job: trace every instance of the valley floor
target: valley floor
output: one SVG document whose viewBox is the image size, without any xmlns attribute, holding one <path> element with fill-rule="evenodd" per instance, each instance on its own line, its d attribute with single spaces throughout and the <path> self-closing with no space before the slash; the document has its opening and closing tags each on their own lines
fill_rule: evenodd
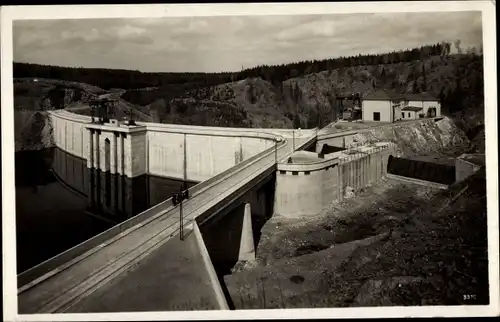
<svg viewBox="0 0 500 322">
<path fill-rule="evenodd" d="M 239 264 L 224 278 L 235 309 L 331 307 L 411 305 L 441 305 L 488 304 L 488 273 L 485 175 L 483 170 L 464 181 L 453 185 L 447 190 L 435 190 L 422 186 L 404 184 L 396 181 L 388 180 L 359 192 L 354 198 L 332 205 L 330 209 L 315 217 L 296 220 L 273 218 L 265 224 L 257 250 L 257 261 L 252 264 Z"/>
</svg>

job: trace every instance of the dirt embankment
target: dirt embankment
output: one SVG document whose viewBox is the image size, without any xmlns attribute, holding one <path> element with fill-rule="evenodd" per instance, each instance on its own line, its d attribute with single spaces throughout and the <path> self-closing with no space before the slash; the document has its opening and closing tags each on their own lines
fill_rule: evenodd
<svg viewBox="0 0 500 322">
<path fill-rule="evenodd" d="M 410 305 L 441 305 L 486 304 L 488 300 L 488 275 L 485 170 L 464 181 L 454 185 L 448 190 L 434 191 L 427 187 L 407 185 L 393 181 L 388 181 L 366 189 L 354 198 L 333 206 L 318 217 L 296 221 L 273 218 L 262 228 L 262 235 L 257 250 L 257 262 L 245 267 L 240 266 L 238 271 L 224 277 L 235 308 L 240 309 L 371 306 Z"/>
<path fill-rule="evenodd" d="M 384 141 L 390 141 L 396 144 L 398 153 L 403 156 L 426 156 L 431 155 L 436 157 L 455 156 L 467 151 L 470 143 L 465 132 L 458 128 L 450 118 L 445 117 L 438 121 L 430 120 L 408 124 L 404 124 L 388 127 L 368 129 L 359 133 L 354 136 L 352 144 L 361 144 Z"/>
</svg>

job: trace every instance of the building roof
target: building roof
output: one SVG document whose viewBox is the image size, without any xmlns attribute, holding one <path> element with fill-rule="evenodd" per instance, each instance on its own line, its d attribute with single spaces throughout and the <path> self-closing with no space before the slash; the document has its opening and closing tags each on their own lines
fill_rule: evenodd
<svg viewBox="0 0 500 322">
<path fill-rule="evenodd" d="M 420 101 L 438 101 L 438 99 L 431 94 L 427 92 L 418 93 L 414 94 L 399 94 L 391 90 L 379 89 L 374 92 L 368 93 L 362 98 L 365 100 L 397 100 Z"/>
<path fill-rule="evenodd" d="M 422 110 L 422 107 L 412 106 L 407 106 L 403 108 L 400 110 L 405 111 L 414 111 L 414 112 Z"/>
<path fill-rule="evenodd" d="M 405 95 L 405 99 L 411 101 L 438 101 L 438 99 L 434 96 L 431 94 L 427 92 L 423 92 L 421 93 L 409 94 Z"/>
<path fill-rule="evenodd" d="M 291 159 L 293 164 L 294 163 L 311 163 L 318 162 L 320 159 L 317 153 L 306 151 L 296 151 L 291 155 L 289 159 Z"/>
<path fill-rule="evenodd" d="M 403 95 L 397 93 L 391 90 L 380 89 L 373 92 L 366 94 L 363 98 L 363 99 L 368 100 L 389 100 L 402 99 Z"/>
</svg>

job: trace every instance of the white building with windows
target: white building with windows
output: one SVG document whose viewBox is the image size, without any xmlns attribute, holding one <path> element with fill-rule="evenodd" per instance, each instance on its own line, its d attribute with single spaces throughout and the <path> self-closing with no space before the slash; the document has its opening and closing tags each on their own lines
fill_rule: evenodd
<svg viewBox="0 0 500 322">
<path fill-rule="evenodd" d="M 362 107 L 362 117 L 363 121 L 387 122 L 388 123 L 403 120 L 412 120 L 421 118 L 441 116 L 441 106 L 438 99 L 427 93 L 403 95 L 387 90 L 379 90 L 368 94 L 363 98 Z"/>
</svg>

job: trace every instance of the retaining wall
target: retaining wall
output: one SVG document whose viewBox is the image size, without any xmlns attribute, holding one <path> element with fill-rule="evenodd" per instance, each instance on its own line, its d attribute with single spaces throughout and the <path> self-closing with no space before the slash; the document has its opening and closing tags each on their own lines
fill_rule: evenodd
<svg viewBox="0 0 500 322">
<path fill-rule="evenodd" d="M 344 153 L 340 158 L 339 169 L 342 193 L 341 196 L 343 198 L 348 186 L 355 191 L 380 181 L 387 173 L 387 167 L 390 155 L 395 153 L 396 149 L 396 145 L 394 143 L 386 142 L 379 142 L 375 144 L 361 147 L 349 151 L 353 154 Z"/>
<path fill-rule="evenodd" d="M 455 166 L 455 178 L 457 182 L 463 180 L 477 171 L 484 165 L 484 155 L 479 155 L 479 156 L 482 160 L 479 161 L 481 162 L 473 162 L 476 160 L 468 160 L 466 159 L 466 155 L 462 155 L 462 156 L 456 159 Z"/>
<path fill-rule="evenodd" d="M 447 165 L 401 158 L 390 156 L 389 160 L 388 169 L 389 173 L 400 176 L 422 180 L 441 184 L 450 185 L 455 182 L 455 166 L 451 166 Z"/>
</svg>

